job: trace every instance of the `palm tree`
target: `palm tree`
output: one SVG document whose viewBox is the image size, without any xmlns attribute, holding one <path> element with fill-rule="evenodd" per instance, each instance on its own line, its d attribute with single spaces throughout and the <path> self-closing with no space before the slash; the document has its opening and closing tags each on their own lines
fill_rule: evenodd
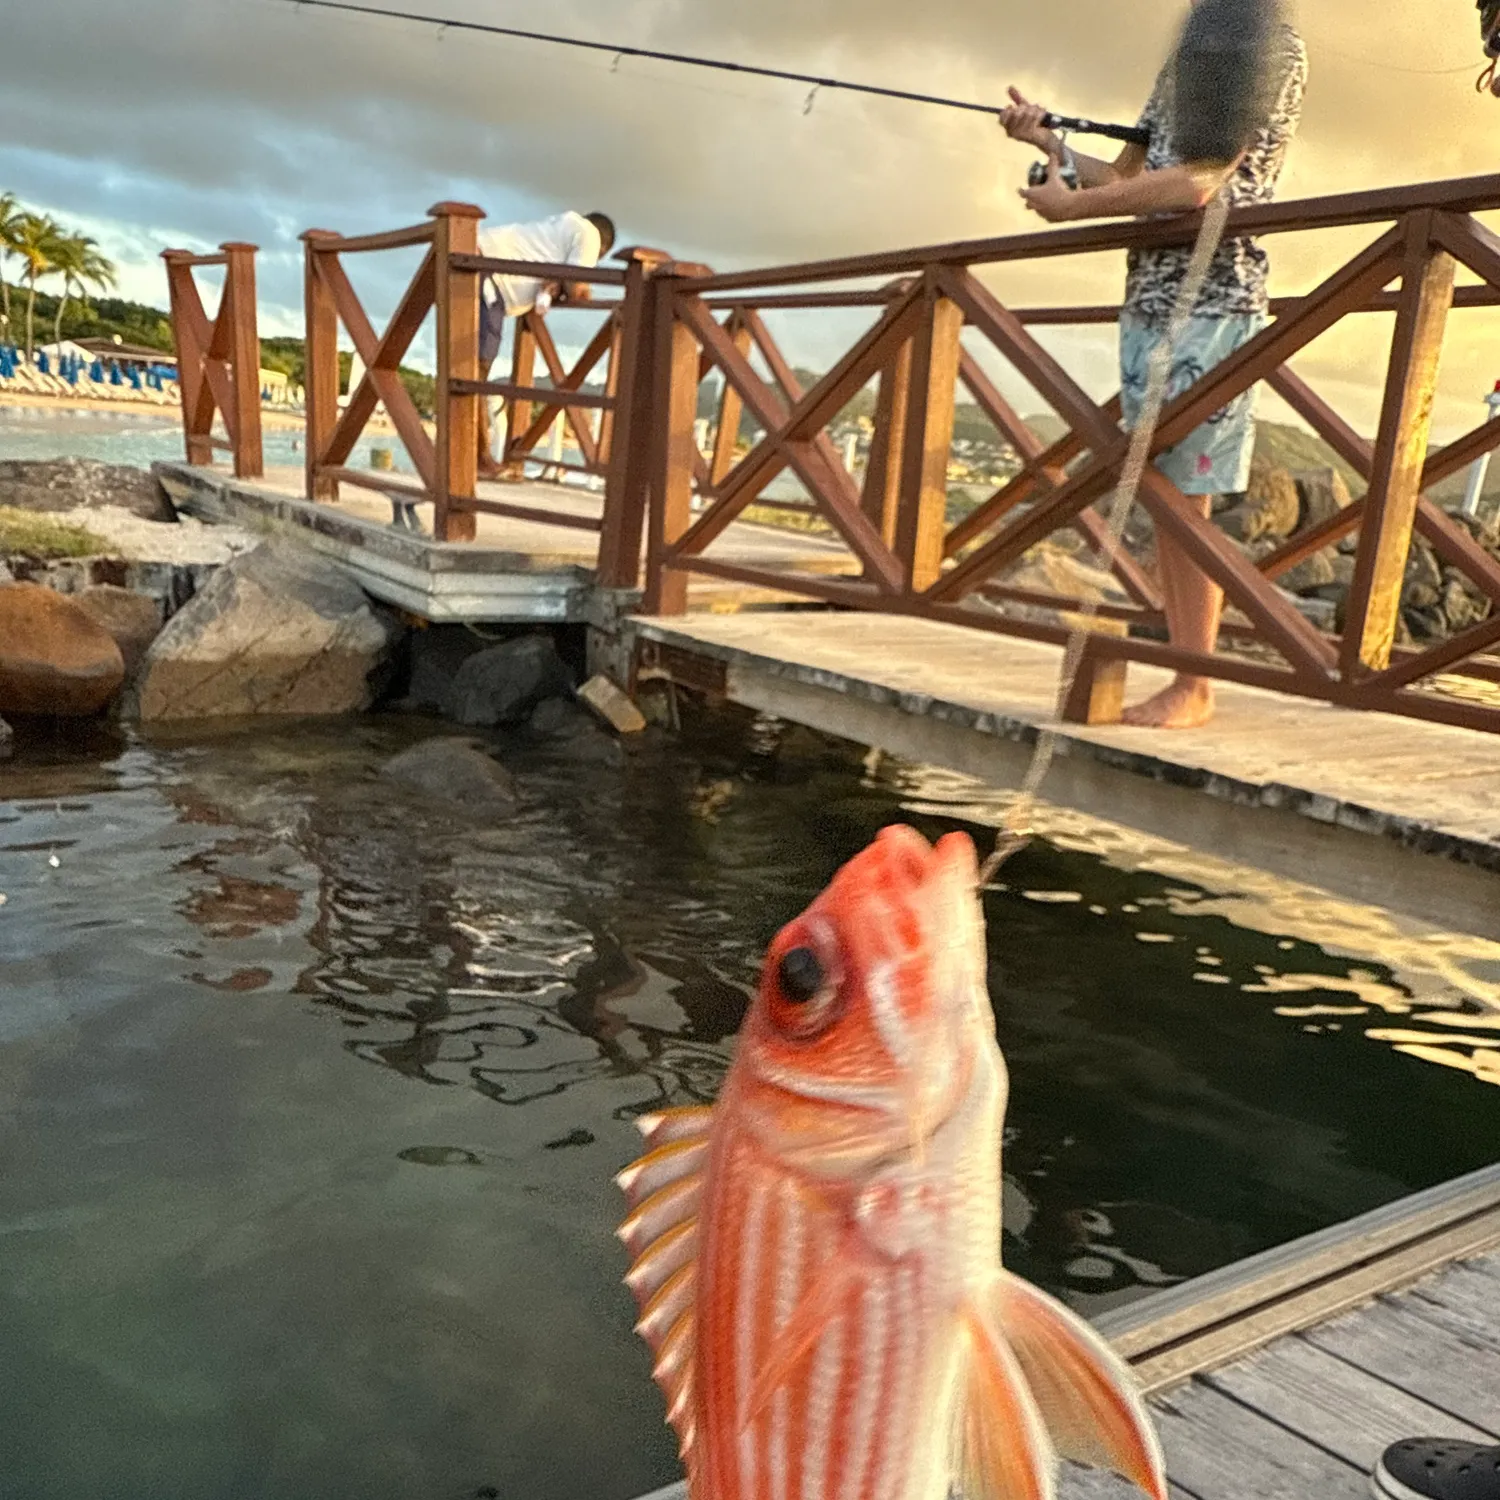
<svg viewBox="0 0 1500 1500">
<path fill-rule="evenodd" d="M 63 278 L 63 287 L 58 303 L 54 325 L 54 343 L 61 344 L 63 321 L 70 296 L 76 298 L 86 310 L 88 305 L 87 291 L 89 286 L 102 291 L 116 286 L 116 266 L 102 252 L 94 239 L 86 235 L 69 233 L 59 236 L 52 253 L 50 272 Z"/>
<path fill-rule="evenodd" d="M 36 285 L 38 279 L 52 273 L 53 259 L 62 235 L 60 227 L 51 217 L 29 212 L 20 215 L 11 252 L 23 261 L 28 287 L 28 298 L 26 332 L 26 355 L 29 364 L 34 352 L 34 324 Z"/>
<path fill-rule="evenodd" d="M 6 274 L 6 263 L 13 252 L 15 235 L 18 229 L 22 210 L 18 199 L 10 193 L 0 193 L 0 334 L 8 338 L 10 326 L 10 289 Z"/>
</svg>

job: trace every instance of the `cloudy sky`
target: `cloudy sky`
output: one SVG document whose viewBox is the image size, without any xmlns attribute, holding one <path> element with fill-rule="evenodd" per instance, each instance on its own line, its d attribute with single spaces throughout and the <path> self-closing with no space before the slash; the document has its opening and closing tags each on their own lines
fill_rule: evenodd
<svg viewBox="0 0 1500 1500">
<path fill-rule="evenodd" d="M 0 186 L 96 234 L 121 265 L 127 294 L 161 304 L 166 295 L 157 257 L 162 248 L 249 238 L 262 246 L 263 328 L 294 332 L 301 324 L 298 232 L 313 225 L 353 232 L 413 222 L 440 197 L 471 199 L 496 221 L 597 206 L 615 214 L 625 236 L 726 268 L 1006 232 L 1029 226 L 1015 193 L 1032 153 L 1005 141 L 987 117 L 824 92 L 806 113 L 804 88 L 528 44 L 301 9 L 289 0 L 52 0 L 10 9 L 0 61 Z M 1185 8 L 1178 0 L 836 0 L 567 0 L 404 0 L 403 8 L 746 60 L 968 98 L 1000 100 L 1009 82 L 1058 108 L 1102 117 L 1133 118 Z M 1304 0 L 1303 27 L 1313 62 L 1303 129 L 1283 182 L 1283 197 L 1492 171 L 1500 167 L 1500 101 L 1475 95 L 1478 50 L 1473 0 Z M 1387 318 L 1309 352 L 1304 366 L 1363 423 L 1373 409 L 1370 378 Z M 1470 313 L 1445 369 L 1445 423 L 1467 418 L 1500 371 L 1500 321 Z M 1015 302 L 1117 297 L 1122 273 L 1116 258 L 1008 270 L 995 287 Z M 1281 289 L 1308 287 L 1361 240 L 1347 236 L 1274 245 Z M 1057 344 L 1096 390 L 1108 386 L 1111 359 L 1097 335 Z M 811 361 L 836 351 L 839 330 L 828 323 L 787 335 Z M 366 269 L 372 303 L 389 300 L 399 267 Z"/>
</svg>

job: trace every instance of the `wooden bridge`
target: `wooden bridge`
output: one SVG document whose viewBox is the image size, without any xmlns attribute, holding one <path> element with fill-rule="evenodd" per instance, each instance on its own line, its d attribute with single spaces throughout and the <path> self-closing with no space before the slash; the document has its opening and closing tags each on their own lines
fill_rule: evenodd
<svg viewBox="0 0 1500 1500">
<path fill-rule="evenodd" d="M 261 459 L 252 248 L 235 243 L 213 258 L 168 252 L 182 380 L 188 462 L 160 467 L 176 499 L 201 515 L 290 527 L 352 568 L 371 593 L 432 620 L 587 622 L 610 634 L 617 676 L 659 676 L 1012 785 L 1038 726 L 1053 719 L 1061 647 L 1080 596 L 1005 581 L 1030 547 L 1064 533 L 1101 554 L 1106 526 L 1096 507 L 1116 482 L 1126 450 L 1117 398 L 1099 403 L 1038 339 L 1038 329 L 1111 323 L 1115 306 L 1011 306 L 1004 291 L 1015 270 L 1038 262 L 1191 240 L 1195 217 L 1095 225 L 723 275 L 638 247 L 595 269 L 494 261 L 477 253 L 479 209 L 445 202 L 411 228 L 353 238 L 318 229 L 305 234 L 307 339 L 305 464 L 267 472 Z M 1064 718 L 1073 724 L 1053 785 L 1083 809 L 1449 925 L 1497 936 L 1492 874 L 1500 869 L 1500 654 L 1500 564 L 1425 492 L 1500 444 L 1500 418 L 1434 450 L 1427 441 L 1440 354 L 1467 310 L 1500 305 L 1500 240 L 1474 216 L 1500 207 L 1500 175 L 1239 209 L 1227 231 L 1275 237 L 1362 228 L 1369 241 L 1300 296 L 1276 298 L 1270 326 L 1166 407 L 1155 440 L 1157 453 L 1258 381 L 1267 383 L 1368 483 L 1364 495 L 1252 561 L 1152 467 L 1138 498 L 1149 519 L 1225 589 L 1228 611 L 1217 652 L 1199 655 L 1169 642 L 1156 577 L 1123 552 L 1111 563 L 1118 600 L 1101 605 Z M 1394 320 L 1378 428 L 1367 440 L 1294 368 L 1300 352 L 1345 319 Z M 1396 642 L 1407 553 L 1418 535 L 1490 605 L 1487 618 L 1433 644 Z M 487 380 L 478 360 L 481 278 L 494 272 L 589 284 L 593 301 L 517 320 L 509 378 Z M 1225 683 L 1217 723 L 1189 734 L 1115 728 L 1127 669 L 1154 681 L 1165 669 L 1198 672 Z M 947 479 L 956 401 L 965 392 L 1019 458 L 1019 470 L 963 515 L 950 514 Z M 1354 533 L 1358 543 L 1342 632 L 1318 627 L 1276 583 L 1290 567 Z M 827 373 L 804 390 L 771 325 L 829 316 L 866 325 Z M 418 266 L 384 331 L 377 332 L 349 273 L 362 256 L 415 256 Z M 507 402 L 503 460 L 569 483 L 481 484 L 476 470 L 483 402 Z M 427 319 L 437 330 L 433 420 L 424 420 L 398 369 Z M 379 406 L 409 457 L 409 475 L 356 466 L 353 456 Z M 999 372 L 1008 365 L 1067 426 L 1044 444 L 1000 391 Z M 853 468 L 829 430 L 867 387 L 876 395 L 868 458 Z M 224 294 L 211 324 L 192 280 L 202 263 L 224 266 Z M 356 348 L 365 371 L 340 410 L 339 328 Z M 570 367 L 553 332 L 563 318 L 588 322 Z M 572 436 L 568 462 L 542 448 L 556 421 Z M 1209 792 L 1209 799 L 1162 798 L 1163 784 Z M 758 611 L 737 624 L 714 613 L 751 604 Z M 230 453 L 233 474 L 210 465 L 216 442 Z M 797 530 L 758 524 L 772 510 Z M 714 409 L 704 444 L 700 402 Z M 1371 715 L 1357 732 L 1342 714 Z"/>
<path fill-rule="evenodd" d="M 1065 628 L 1032 619 L 1036 606 L 1075 610 L 1080 600 L 1006 586 L 1000 576 L 1034 545 L 1065 529 L 1098 548 L 1104 527 L 1095 507 L 1116 482 L 1126 450 L 1116 400 L 1099 404 L 1036 338 L 1035 328 L 1112 321 L 1114 307 L 1010 307 L 995 290 L 1017 264 L 1191 240 L 1192 217 L 1083 227 L 724 275 L 644 249 L 621 251 L 622 266 L 585 269 L 493 261 L 477 254 L 478 208 L 445 202 L 417 227 L 356 238 L 309 230 L 306 248 L 307 434 L 303 498 L 328 504 L 350 485 L 428 507 L 436 542 L 474 541 L 482 515 L 590 534 L 591 573 L 601 588 L 642 591 L 645 614 L 681 615 L 690 579 L 712 578 L 845 609 L 929 619 L 969 630 L 1058 644 Z M 1164 623 L 1157 581 L 1126 555 L 1112 565 L 1127 602 L 1101 611 L 1128 633 L 1095 635 L 1066 718 L 1089 722 L 1113 713 L 1125 663 L 1147 663 L 1343 706 L 1493 731 L 1500 723 L 1493 693 L 1464 694 L 1463 684 L 1500 685 L 1500 613 L 1424 649 L 1396 645 L 1401 584 L 1414 531 L 1492 601 L 1500 601 L 1500 564 L 1423 493 L 1500 443 L 1499 418 L 1432 452 L 1427 442 L 1438 362 L 1452 313 L 1500 302 L 1500 241 L 1474 215 L 1500 206 L 1500 177 L 1492 176 L 1238 210 L 1227 232 L 1274 236 L 1368 225 L 1372 241 L 1303 296 L 1278 299 L 1271 326 L 1166 407 L 1155 441 L 1159 453 L 1247 388 L 1265 381 L 1368 482 L 1364 496 L 1254 563 L 1201 516 L 1157 469 L 1149 470 L 1139 500 L 1153 522 L 1223 587 L 1231 613 L 1219 652 L 1201 656 L 1157 639 Z M 204 464 L 213 408 L 223 413 L 239 479 L 259 477 L 259 424 L 245 383 L 255 381 L 253 255 L 232 244 L 221 317 L 211 329 L 191 287 L 192 257 L 169 251 L 191 464 Z M 477 364 L 481 277 L 495 272 L 565 279 L 601 288 L 597 328 L 569 370 L 543 317 L 519 319 L 509 380 L 483 380 Z M 1384 315 L 1395 324 L 1375 440 L 1364 438 L 1292 368 L 1296 355 L 1343 319 Z M 497 395 L 509 402 L 505 459 L 524 460 L 561 418 L 581 458 L 570 467 L 603 484 L 597 511 L 499 497 L 476 482 L 481 401 Z M 948 518 L 946 480 L 956 392 L 964 388 L 1023 460 L 1021 471 L 960 520 Z M 751 506 L 772 506 L 823 526 L 843 553 L 843 569 L 780 567 L 734 555 L 721 543 Z M 871 324 L 812 390 L 803 390 L 765 320 L 768 311 L 822 313 L 865 309 Z M 1295 563 L 1357 531 L 1355 572 L 1341 635 L 1318 630 L 1274 584 Z M 348 277 L 349 257 L 419 248 L 422 261 L 385 332 L 377 334 Z M 437 319 L 435 426 L 429 431 L 397 374 L 401 359 L 430 313 Z M 874 439 L 862 477 L 850 472 L 826 431 L 859 391 L 878 386 Z M 384 406 L 416 472 L 413 479 L 351 467 L 351 456 L 377 404 Z M 1024 378 L 1069 430 L 1044 446 L 1002 395 L 991 372 L 1003 363 Z M 341 324 L 361 357 L 365 373 L 340 414 L 336 339 Z M 711 453 L 694 441 L 700 387 L 712 377 L 720 387 Z M 790 472 L 806 498 L 771 498 L 767 488 Z M 760 436 L 742 456 L 734 450 L 745 418 Z"/>
</svg>

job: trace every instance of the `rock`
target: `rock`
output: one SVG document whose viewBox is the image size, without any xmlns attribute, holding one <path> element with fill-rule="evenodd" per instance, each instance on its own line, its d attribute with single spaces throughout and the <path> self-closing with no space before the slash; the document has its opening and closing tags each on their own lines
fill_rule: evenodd
<svg viewBox="0 0 1500 1500">
<path fill-rule="evenodd" d="M 598 727 L 593 717 L 568 698 L 558 696 L 545 699 L 532 711 L 528 726 L 536 733 L 549 736 L 565 735 L 595 731 Z"/>
<path fill-rule="evenodd" d="M 1293 476 L 1299 497 L 1300 513 L 1296 529 L 1300 530 L 1329 519 L 1352 503 L 1352 498 L 1342 474 L 1331 466 L 1323 469 L 1300 471 Z"/>
<path fill-rule="evenodd" d="M 532 713 L 528 726 L 535 734 L 546 737 L 550 751 L 576 761 L 618 767 L 626 760 L 622 746 L 614 736 L 608 733 L 596 715 L 570 698 L 554 697 L 543 700 Z"/>
<path fill-rule="evenodd" d="M 513 807 L 518 799 L 517 785 L 509 772 L 489 755 L 480 741 L 469 738 L 445 737 L 424 741 L 384 763 L 379 775 L 423 796 L 460 804 L 466 807 Z"/>
<path fill-rule="evenodd" d="M 1338 613 L 1338 606 L 1335 601 L 1314 594 L 1294 597 L 1292 602 L 1299 612 L 1318 629 L 1331 632 L 1335 629 Z"/>
<path fill-rule="evenodd" d="M 14 506 L 40 512 L 68 511 L 79 507 L 118 506 L 145 520 L 173 522 L 177 517 L 168 497 L 152 473 L 132 466 L 109 464 L 79 457 L 40 461 L 24 460 L 0 460 L 0 506 Z"/>
<path fill-rule="evenodd" d="M 363 710 L 373 700 L 370 678 L 390 649 L 397 628 L 383 612 L 377 612 L 358 585 L 341 569 L 289 541 L 273 540 L 220 569 L 169 622 L 145 655 L 138 680 L 138 712 L 143 721 L 258 715 L 330 715 Z"/>
<path fill-rule="evenodd" d="M 36 583 L 0 584 L 0 711 L 55 717 L 88 717 L 104 709 L 118 693 L 124 678 L 124 661 L 112 637 L 72 600 Z"/>
<path fill-rule="evenodd" d="M 1248 543 L 1263 538 L 1285 538 L 1296 529 L 1301 511 L 1301 501 L 1296 484 L 1289 470 L 1257 460 L 1253 463 L 1249 486 L 1244 497 L 1236 506 L 1222 514 L 1218 519 L 1226 533 L 1237 540 Z"/>
<path fill-rule="evenodd" d="M 646 720 L 638 707 L 624 691 L 607 676 L 600 674 L 592 678 L 579 689 L 578 698 L 617 732 L 623 734 L 638 733 L 646 728 Z"/>
<path fill-rule="evenodd" d="M 10 725 L 2 718 L 0 718 L 0 762 L 10 759 L 13 753 L 14 743 L 14 735 Z"/>
<path fill-rule="evenodd" d="M 163 627 L 162 610 L 157 600 L 114 585 L 102 584 L 91 586 L 72 596 L 77 604 L 111 635 L 121 652 L 127 678 L 133 678 L 146 652 Z"/>
<path fill-rule="evenodd" d="M 571 694 L 574 685 L 550 638 L 540 634 L 524 636 L 486 648 L 465 659 L 454 676 L 445 712 L 459 724 L 484 727 L 523 722 L 538 704 L 548 697 Z"/>
<path fill-rule="evenodd" d="M 466 660 L 486 648 L 486 642 L 463 625 L 430 625 L 412 631 L 408 638 L 408 666 L 409 680 L 402 706 L 413 712 L 446 714 L 450 703 L 454 676 Z"/>
<path fill-rule="evenodd" d="M 1335 582 L 1335 572 L 1328 548 L 1312 555 L 1280 575 L 1277 582 L 1283 589 L 1295 595 L 1307 594 L 1313 590 Z"/>
</svg>

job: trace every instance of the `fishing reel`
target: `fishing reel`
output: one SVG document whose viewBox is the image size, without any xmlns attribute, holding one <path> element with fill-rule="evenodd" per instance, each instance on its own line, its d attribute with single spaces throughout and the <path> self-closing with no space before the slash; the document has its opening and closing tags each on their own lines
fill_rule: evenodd
<svg viewBox="0 0 1500 1500">
<path fill-rule="evenodd" d="M 1076 190 L 1080 185 L 1076 162 L 1071 151 L 1064 146 L 1058 168 L 1058 178 L 1069 190 Z M 1028 183 L 1031 188 L 1042 187 L 1047 181 L 1051 165 L 1050 160 L 1033 162 L 1028 172 Z"/>
</svg>

